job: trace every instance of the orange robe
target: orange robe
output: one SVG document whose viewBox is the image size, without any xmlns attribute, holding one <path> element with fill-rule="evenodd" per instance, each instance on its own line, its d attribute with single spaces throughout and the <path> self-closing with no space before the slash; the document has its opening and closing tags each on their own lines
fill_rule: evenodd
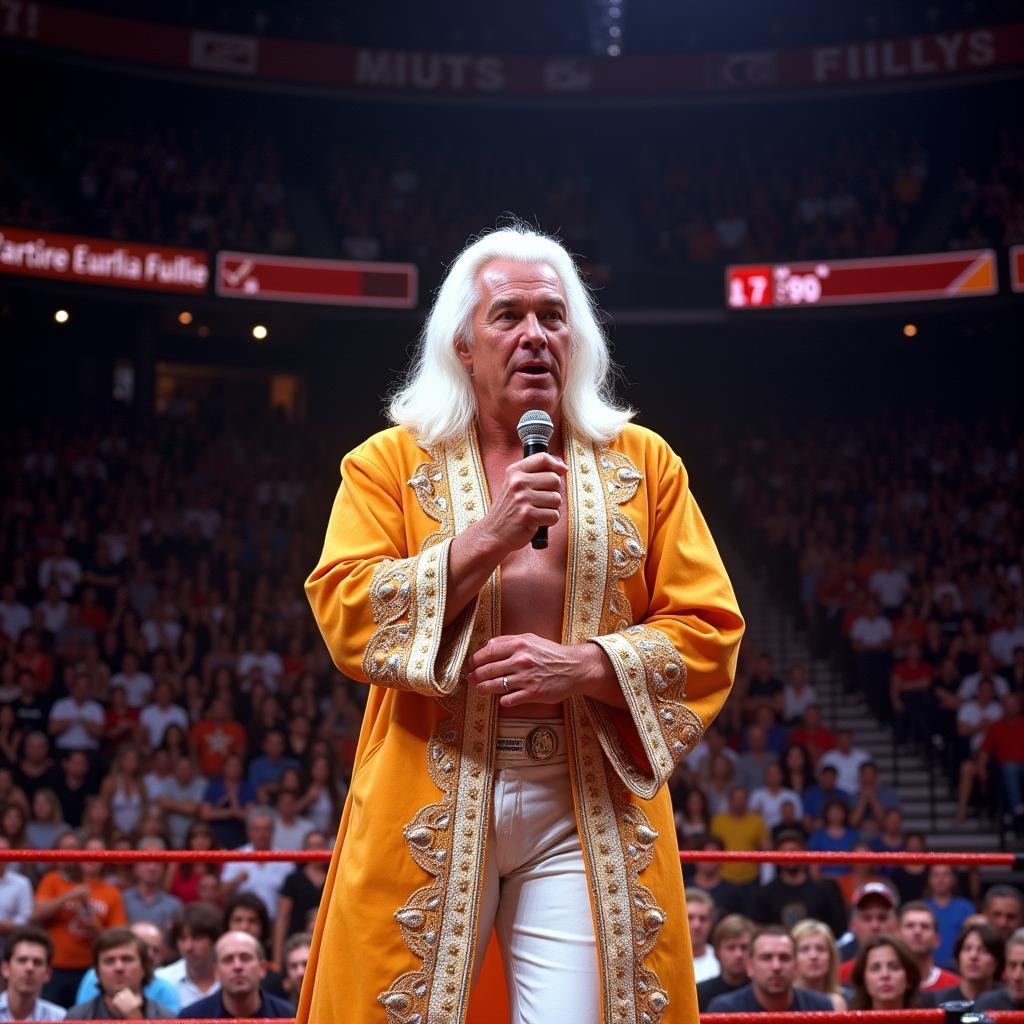
<svg viewBox="0 0 1024 1024">
<path fill-rule="evenodd" d="M 427 450 L 401 427 L 376 434 L 346 457 L 320 563 L 305 588 L 331 655 L 342 672 L 371 684 L 353 775 L 322 900 L 297 1016 L 299 1024 L 456 1024 L 507 1019 L 503 975 L 493 961 L 493 943 L 471 1001 L 475 940 L 493 785 L 497 702 L 467 687 L 460 671 L 467 654 L 500 632 L 498 570 L 459 618 L 443 628 L 450 542 L 486 511 L 489 497 L 475 435 Z M 729 694 L 743 624 L 733 591 L 679 459 L 659 436 L 631 424 L 609 445 L 595 445 L 569 434 L 565 440 L 569 542 L 563 643 L 599 642 L 612 662 L 629 706 L 623 711 L 578 695 L 564 704 L 575 807 L 590 887 L 602 989 L 602 1024 L 678 1024 L 697 1020 L 692 960 L 670 796 L 665 783 L 678 761 L 693 749 Z"/>
</svg>

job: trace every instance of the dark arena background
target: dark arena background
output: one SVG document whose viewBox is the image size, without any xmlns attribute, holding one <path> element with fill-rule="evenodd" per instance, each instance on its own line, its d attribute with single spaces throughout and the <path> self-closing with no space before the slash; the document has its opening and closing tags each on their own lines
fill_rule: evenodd
<svg viewBox="0 0 1024 1024">
<path fill-rule="evenodd" d="M 748 619 L 736 686 L 713 730 L 671 780 L 686 884 L 710 892 L 710 913 L 690 915 L 694 951 L 709 950 L 715 921 L 739 912 L 757 924 L 825 920 L 847 959 L 871 936 L 858 912 L 864 883 L 887 885 L 893 907 L 923 899 L 938 923 L 938 952 L 912 948 L 923 971 L 947 967 L 947 998 L 974 998 L 1009 983 L 1009 936 L 1021 926 L 1024 745 L 1024 363 L 1024 6 L 1017 0 L 925 0 L 755 4 L 752 0 L 384 3 L 0 3 L 0 313 L 3 489 L 0 502 L 0 851 L 31 851 L 0 874 L 0 937 L 31 920 L 55 940 L 53 1001 L 70 1008 L 95 932 L 68 931 L 52 901 L 72 881 L 106 893 L 96 927 L 152 919 L 162 931 L 153 954 L 172 970 L 188 906 L 206 900 L 235 928 L 239 893 L 255 892 L 268 908 L 251 914 L 274 968 L 265 984 L 295 1001 L 288 937 L 310 929 L 323 881 L 322 858 L 239 882 L 217 859 L 52 864 L 44 851 L 229 850 L 247 842 L 247 809 L 270 805 L 274 825 L 256 848 L 329 850 L 348 785 L 366 687 L 339 674 L 328 657 L 301 588 L 319 554 L 343 454 L 376 429 L 446 266 L 473 235 L 518 218 L 557 236 L 578 256 L 614 346 L 620 396 L 683 457 Z M 717 862 L 719 850 L 779 850 L 830 855 L 780 876 L 774 866 Z M 8 900 L 12 874 L 25 878 L 28 903 Z M 958 941 L 963 924 L 981 922 L 983 943 Z M 746 807 L 729 814 L 732 785 L 746 790 Z M 942 864 L 885 856 L 943 854 Z"/>
</svg>

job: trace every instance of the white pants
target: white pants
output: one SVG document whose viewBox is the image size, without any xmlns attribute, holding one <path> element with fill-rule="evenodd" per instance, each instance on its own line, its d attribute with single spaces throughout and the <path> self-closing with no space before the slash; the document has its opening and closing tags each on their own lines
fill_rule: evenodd
<svg viewBox="0 0 1024 1024">
<path fill-rule="evenodd" d="M 597 1024 L 600 1013 L 600 987 L 595 937 L 588 885 L 574 810 L 562 722 L 504 719 L 499 724 L 499 748 L 492 816 L 489 828 L 483 897 L 478 928 L 476 967 L 479 971 L 493 927 L 500 947 L 509 994 L 512 1024 Z M 558 743 L 554 754 L 546 760 L 531 760 L 526 754 L 502 752 L 502 745 L 515 746 L 509 737 L 527 737 L 539 724 L 549 729 Z"/>
</svg>

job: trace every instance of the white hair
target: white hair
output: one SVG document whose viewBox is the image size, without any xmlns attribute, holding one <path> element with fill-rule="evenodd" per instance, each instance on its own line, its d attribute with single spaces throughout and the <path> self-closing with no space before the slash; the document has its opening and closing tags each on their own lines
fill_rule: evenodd
<svg viewBox="0 0 1024 1024">
<path fill-rule="evenodd" d="M 472 315 L 480 300 L 476 277 L 486 264 L 497 259 L 526 263 L 545 262 L 553 268 L 565 289 L 571 338 L 571 357 L 562 400 L 562 414 L 573 431 L 595 442 L 606 442 L 617 436 L 635 412 L 616 404 L 609 385 L 611 366 L 607 340 L 598 322 L 595 305 L 570 254 L 557 240 L 517 223 L 510 227 L 486 233 L 466 247 L 449 268 L 424 327 L 413 362 L 403 383 L 390 399 L 389 414 L 391 421 L 414 432 L 425 445 L 446 442 L 467 433 L 478 411 L 468 369 L 461 362 L 455 348 L 457 340 L 473 345 Z"/>
</svg>

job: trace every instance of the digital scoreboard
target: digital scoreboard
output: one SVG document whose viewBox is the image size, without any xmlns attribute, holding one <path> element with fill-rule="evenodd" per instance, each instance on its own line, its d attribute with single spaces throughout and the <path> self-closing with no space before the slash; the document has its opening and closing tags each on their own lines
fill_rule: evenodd
<svg viewBox="0 0 1024 1024">
<path fill-rule="evenodd" d="M 216 259 L 215 292 L 222 297 L 383 308 L 415 308 L 417 301 L 417 268 L 414 264 L 345 261 L 277 256 L 252 253 L 219 251 Z"/>
<path fill-rule="evenodd" d="M 900 257 L 887 257 L 749 265 L 729 265 L 726 270 L 726 304 L 731 310 L 865 304 L 946 299 L 993 295 L 998 291 L 995 252 L 990 249 Z"/>
</svg>

